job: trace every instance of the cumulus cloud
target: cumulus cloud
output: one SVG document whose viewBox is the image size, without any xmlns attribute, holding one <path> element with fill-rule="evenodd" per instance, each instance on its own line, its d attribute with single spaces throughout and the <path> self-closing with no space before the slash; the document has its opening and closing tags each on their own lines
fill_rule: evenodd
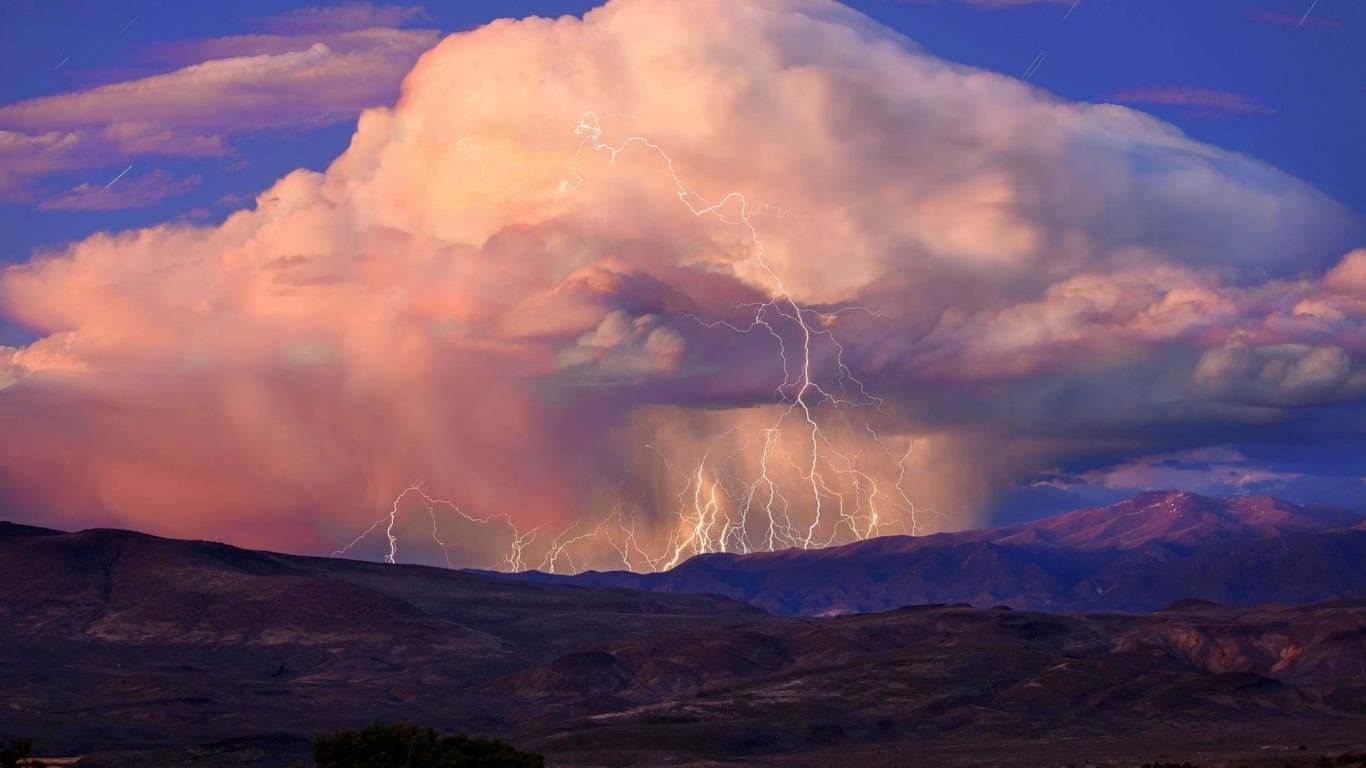
<svg viewBox="0 0 1366 768">
<path fill-rule="evenodd" d="M 1232 341 L 1226 346 L 1205 352 L 1197 364 L 1194 374 L 1195 387 L 1202 393 L 1217 398 L 1272 405 L 1308 404 L 1355 399 L 1366 391 L 1366 370 L 1342 347 L 1332 345 L 1280 344 L 1255 347 L 1240 341 Z"/>
<path fill-rule="evenodd" d="M 580 337 L 576 345 L 565 350 L 559 357 L 559 364 L 566 369 L 583 368 L 590 370 L 595 378 L 615 378 L 667 372 L 676 367 L 683 352 L 685 341 L 681 333 L 662 324 L 662 318 L 656 315 L 633 317 L 625 310 L 614 310 L 605 315 L 598 327 Z"/>
<path fill-rule="evenodd" d="M 1316 190 L 1259 162 L 1190 140 L 1173 127 L 1122 106 L 1067 103 L 1010 78 L 941 61 L 854 11 L 823 0 L 702 0 L 689 4 L 617 0 L 582 18 L 508 20 L 447 38 L 416 61 L 393 107 L 365 110 L 349 147 L 323 174 L 296 170 L 219 225 L 172 224 L 88 238 L 3 273 L 3 312 L 45 338 L 10 354 L 0 393 L 0 484 L 52 512 L 52 521 L 89 520 L 324 552 L 362 528 L 416 477 L 471 516 L 505 515 L 545 549 L 612 522 L 618 537 L 575 562 L 619 567 L 630 544 L 659 553 L 842 540 L 875 532 L 928 531 L 976 523 L 996 492 L 1103 445 L 1148 455 L 1226 441 L 1225 430 L 1269 429 L 1311 406 L 1360 407 L 1366 304 L 1358 221 Z M 463 562 L 490 566 L 505 554 L 474 551 Z M 285 66 L 267 53 L 232 67 Z M 1361 420 L 1324 424 L 1337 435 Z"/>
<path fill-rule="evenodd" d="M 1323 285 L 1329 293 L 1349 301 L 1351 297 L 1360 298 L 1366 297 L 1366 248 L 1355 250 L 1348 254 L 1324 276 Z"/>
</svg>

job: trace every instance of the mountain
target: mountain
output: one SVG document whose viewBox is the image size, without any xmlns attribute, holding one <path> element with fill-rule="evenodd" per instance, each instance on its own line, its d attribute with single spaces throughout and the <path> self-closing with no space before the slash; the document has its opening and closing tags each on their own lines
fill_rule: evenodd
<svg viewBox="0 0 1366 768">
<path fill-rule="evenodd" d="M 1145 493 L 1110 506 L 1079 510 L 1039 521 L 1004 528 L 915 537 L 890 536 L 819 550 L 788 550 L 770 553 L 699 555 L 663 573 L 588 572 L 568 577 L 534 573 L 507 575 L 521 580 L 626 588 L 675 593 L 710 593 L 744 601 L 781 615 L 831 615 L 881 611 L 914 604 L 947 602 L 1053 611 L 1151 611 L 1185 597 L 1238 605 L 1272 602 L 1310 602 L 1366 587 L 1366 533 L 1361 516 L 1344 510 L 1293 504 L 1265 496 L 1214 498 L 1174 491 Z"/>
<path fill-rule="evenodd" d="M 1266 538 L 1290 534 L 1350 528 L 1363 522 L 1363 517 L 1349 511 L 1317 506 L 1300 506 L 1268 496 L 1212 498 L 1186 492 L 1144 492 L 1131 499 L 1104 507 L 1078 510 L 1041 521 L 998 530 L 990 539 L 1002 544 L 1043 544 L 1089 549 L 1131 550 L 1155 543 L 1194 545 L 1229 539 Z"/>
<path fill-rule="evenodd" d="M 202 742 L 286 730 L 306 735 L 345 725 L 406 718 L 413 712 L 431 713 L 435 725 L 455 721 L 483 731 L 506 721 L 491 700 L 463 706 L 449 702 L 449 691 L 551 660 L 583 646 L 679 627 L 702 628 L 744 619 L 762 623 L 766 617 L 756 608 L 721 598 L 526 584 L 419 566 L 390 567 L 353 561 L 286 556 L 206 542 L 175 541 L 126 531 L 90 530 L 75 534 L 0 537 L 0 688 L 5 691 L 4 729 L 82 753 L 112 743 L 167 747 L 191 738 Z"/>
<path fill-rule="evenodd" d="M 722 597 L 531 583 L 434 568 L 300 557 L 110 530 L 0 537 L 0 721 L 5 731 L 30 737 L 42 754 L 78 754 L 87 768 L 294 765 L 308 759 L 309 736 L 378 719 L 414 721 L 445 730 L 494 735 L 543 753 L 554 766 L 757 765 L 816 766 L 1137 764 L 1155 757 L 1308 767 L 1319 752 L 1366 752 L 1366 597 L 1240 608 L 1187 599 L 1148 614 L 1056 614 L 936 604 L 840 618 L 780 617 Z M 743 561 L 754 571 L 802 558 L 782 553 Z M 1006 546 L 969 540 L 958 547 Z"/>
<path fill-rule="evenodd" d="M 0 521 L 0 539 L 15 537 L 23 537 L 43 535 L 55 535 L 64 533 L 60 530 L 20 524 L 4 521 Z"/>
</svg>

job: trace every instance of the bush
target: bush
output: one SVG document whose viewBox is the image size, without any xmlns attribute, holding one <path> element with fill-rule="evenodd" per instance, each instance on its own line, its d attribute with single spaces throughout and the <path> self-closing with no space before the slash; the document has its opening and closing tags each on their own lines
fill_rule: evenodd
<svg viewBox="0 0 1366 768">
<path fill-rule="evenodd" d="M 359 731 L 343 729 L 330 736 L 320 736 L 314 739 L 314 757 L 317 768 L 544 768 L 542 755 L 520 751 L 504 741 L 484 738 L 470 738 L 462 734 L 440 737 L 435 730 L 403 723 L 383 724 L 375 723 Z"/>
<path fill-rule="evenodd" d="M 25 761 L 24 765 L 30 768 L 43 768 L 44 764 L 39 761 L 26 760 L 31 752 L 31 743 L 28 739 L 14 738 L 7 741 L 0 739 L 0 768 L 16 768 L 20 765 L 20 761 Z"/>
</svg>

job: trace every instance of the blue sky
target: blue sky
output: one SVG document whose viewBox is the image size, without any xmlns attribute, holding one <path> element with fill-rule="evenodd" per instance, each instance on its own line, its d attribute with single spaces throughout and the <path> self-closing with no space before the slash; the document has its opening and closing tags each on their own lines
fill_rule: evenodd
<svg viewBox="0 0 1366 768">
<path fill-rule="evenodd" d="M 1012 201 L 1031 199 L 1040 234 L 1063 254 L 1083 231 L 1093 239 L 1094 261 L 1055 268 L 1043 252 L 1034 268 L 995 286 L 990 269 L 974 272 L 976 282 L 926 266 L 925 281 L 943 281 L 942 291 L 898 283 L 897 272 L 858 286 L 870 306 L 896 307 L 900 289 L 925 305 L 925 316 L 855 325 L 846 347 L 857 372 L 881 384 L 896 403 L 894 417 L 941 430 L 923 439 L 955 456 L 955 467 L 985 444 L 1001 455 L 982 463 L 992 491 L 962 504 L 990 505 L 995 520 L 1011 521 L 1091 503 L 1104 503 L 1149 487 L 1185 487 L 1203 493 L 1269 492 L 1366 511 L 1366 299 L 1354 298 L 1366 260 L 1343 255 L 1366 245 L 1366 5 L 1357 0 L 855 0 L 847 5 L 909 38 L 929 57 L 1022 79 L 1038 91 L 999 90 L 1001 119 L 1052 114 L 1061 139 L 1015 137 L 995 169 L 1039 157 L 1039 191 L 1009 189 Z M 255 198 L 297 168 L 322 172 L 348 149 L 365 108 L 393 106 L 401 82 L 422 53 L 451 33 L 469 31 L 500 17 L 583 15 L 592 2 L 446 2 L 399 6 L 246 0 L 228 5 L 160 0 L 8 0 L 0 29 L 0 264 L 32 265 L 35 256 L 54 255 L 54 268 L 9 269 L 0 303 L 0 348 L 12 347 L 14 374 L 0 366 L 0 410 L 37 423 L 70 396 L 69 379 L 52 385 L 40 366 L 73 365 L 80 344 L 105 344 L 128 329 L 103 328 L 60 302 L 99 304 L 123 288 L 81 296 L 85 283 L 62 283 L 67 247 L 100 232 L 123 233 L 174 222 L 214 231 L 234 212 L 262 211 Z M 663 308 L 663 297 L 697 290 L 677 273 L 646 270 L 616 284 L 589 326 L 562 331 L 548 385 L 621 387 L 622 401 L 699 404 L 705 409 L 763 402 L 772 387 L 756 377 L 708 381 L 705 394 L 695 394 L 695 372 L 743 365 L 743 346 L 717 346 Z M 895 152 L 887 163 L 917 173 L 932 162 L 913 159 L 961 151 L 950 134 L 894 124 L 872 126 Z M 166 351 L 110 373 L 79 404 L 104 415 L 157 406 L 122 400 L 104 390 L 110 383 L 153 381 L 166 372 Z M 944 247 L 972 252 L 981 229 L 997 239 L 992 248 L 1009 252 L 1021 230 L 989 216 L 970 226 L 944 222 Z M 274 384 L 297 374 L 251 359 L 240 363 L 243 346 L 218 348 L 232 374 Z M 1120 104 L 1178 128 L 1191 142 L 1168 136 L 1155 125 L 1092 109 L 1082 119 L 1058 106 Z M 982 115 L 999 105 L 921 95 L 936 124 L 954 125 L 954 109 L 982 107 Z M 1054 204 L 1073 193 L 1079 209 L 1104 196 L 1114 227 Z M 133 237 L 98 242 L 113 258 L 143 259 Z M 213 350 L 226 332 L 197 329 L 175 342 Z M 154 302 L 163 293 L 157 271 L 137 272 L 144 285 L 128 292 Z M 1154 301 L 1147 310 L 1123 317 L 1130 294 L 1106 298 L 1107 286 Z M 16 442 L 8 467 L 0 465 L 0 495 L 22 469 Z M 271 353 L 326 359 L 323 341 Z M 203 393 L 168 385 L 167 402 L 198 402 Z M 962 306 L 935 303 L 939 294 L 964 290 L 976 297 Z M 619 351 L 599 351 L 631 327 L 642 336 Z M 987 174 L 967 196 L 1003 194 Z M 629 421 L 599 401 L 602 422 L 619 426 Z M 105 443 L 52 430 L 54 456 L 66 440 Z M 102 347 L 103 353 L 152 354 L 141 345 Z M 1171 306 L 1201 306 L 1208 322 L 1197 322 Z M 1179 188 L 1198 165 L 1203 193 Z M 50 301 L 21 291 L 47 290 L 77 297 Z M 568 420 L 551 430 L 554 441 L 574 432 Z M 811 298 L 810 307 L 840 308 L 833 299 Z M 991 132 L 965 115 L 962 129 Z M 649 363 L 642 351 L 675 350 Z M 1124 259 L 1153 258 L 1148 272 Z M 257 303 L 237 308 L 245 326 Z M 861 103 L 883 104 L 876 93 L 860 93 Z M 1049 117 L 1034 120 L 1032 130 L 1050 131 Z M 307 530 L 329 529 L 309 518 L 298 525 Z M 961 500 L 952 493 L 936 500 L 942 506 Z"/>
</svg>

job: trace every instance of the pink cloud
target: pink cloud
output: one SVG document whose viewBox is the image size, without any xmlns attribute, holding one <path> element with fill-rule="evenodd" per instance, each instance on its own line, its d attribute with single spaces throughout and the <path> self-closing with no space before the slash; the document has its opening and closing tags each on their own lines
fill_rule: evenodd
<svg viewBox="0 0 1366 768">
<path fill-rule="evenodd" d="M 886 1 L 908 4 L 932 4 L 957 3 L 975 6 L 989 10 L 996 10 L 1004 8 L 1038 5 L 1071 5 L 1075 0 L 888 0 Z"/>
<path fill-rule="evenodd" d="M 1335 294 L 1366 299 L 1366 248 L 1355 250 L 1348 254 L 1326 274 L 1323 282 L 1324 288 Z"/>
<path fill-rule="evenodd" d="M 420 6 L 375 5 L 368 3 L 346 3 L 334 5 L 299 8 L 282 14 L 251 19 L 259 27 L 270 33 L 290 35 L 306 35 L 320 33 L 383 28 L 397 28 L 409 22 L 427 18 L 426 11 Z"/>
<path fill-rule="evenodd" d="M 1030 376 L 1068 370 L 1080 359 L 1095 364 L 1120 364 L 1155 348 L 1176 346 L 1205 351 L 1191 374 L 1192 390 L 1206 397 L 1272 405 L 1351 400 L 1366 392 L 1366 334 L 1362 330 L 1366 306 L 1357 296 L 1366 293 L 1354 280 L 1363 251 L 1349 253 L 1317 282 L 1274 280 L 1262 284 L 1226 285 L 1216 270 L 1198 270 L 1153 260 L 1151 255 L 1126 254 L 1129 268 L 1080 274 L 1048 287 L 1039 299 L 985 309 L 941 323 L 922 343 L 922 352 L 911 360 L 920 372 L 963 381 Z"/>
<path fill-rule="evenodd" d="M 937 60 L 844 6 L 818 2 L 618 0 L 583 17 L 502 22 L 447 38 L 416 61 L 392 107 L 364 109 L 349 148 L 322 173 L 295 170 L 220 224 L 177 223 L 90 237 L 0 274 L 0 309 L 42 337 L 0 363 L 0 487 L 64 519 L 326 551 L 357 534 L 415 478 L 474 517 L 503 516 L 538 536 L 527 552 L 549 558 L 555 541 L 607 526 L 663 559 L 706 549 L 742 528 L 766 546 L 831 542 L 875 532 L 926 531 L 968 524 L 998 490 L 1095 446 L 1052 438 L 1071 432 L 1110 443 L 1175 422 L 1241 429 L 1312 406 L 1360 397 L 1363 316 L 1350 214 L 1303 183 L 1122 106 L 1065 103 L 1006 77 Z M 219 95 L 263 111 L 249 78 L 280 71 L 301 103 L 277 106 L 291 115 L 320 107 L 302 72 L 331 72 L 332 50 L 258 55 L 179 75 L 184 83 L 240 82 Z M 639 552 L 599 538 L 572 551 L 577 562 L 601 567 L 641 564 Z M 473 530 L 465 565 L 494 565 L 507 554 Z M 20 112 L 36 126 L 83 111 L 56 101 Z M 146 103 L 146 109 L 191 110 L 194 94 Z"/>
<path fill-rule="evenodd" d="M 80 165 L 84 156 L 84 162 L 90 162 L 89 153 L 84 151 L 79 137 L 74 134 L 56 131 L 33 135 L 16 131 L 0 130 L 0 160 L 8 162 L 0 162 L 0 200 L 12 201 L 33 199 L 35 194 L 31 187 L 33 181 L 44 175 Z"/>
<path fill-rule="evenodd" d="M 1337 27 L 1342 25 L 1338 21 L 1321 17 L 1301 15 L 1265 10 L 1250 10 L 1245 12 L 1244 17 L 1254 21 L 1271 24 L 1297 27 L 1304 26 Z"/>
<path fill-rule="evenodd" d="M 277 56 L 307 49 L 315 45 L 322 45 L 335 54 L 373 53 L 376 49 L 390 49 L 410 52 L 415 61 L 416 55 L 436 42 L 437 36 L 433 30 L 419 29 L 401 29 L 377 27 L 352 30 L 338 30 L 295 35 L 281 34 L 248 34 L 159 44 L 148 49 L 146 56 L 152 61 L 186 65 L 218 60 L 260 56 Z"/>
<path fill-rule="evenodd" d="M 0 107 L 0 125 L 24 131 L 93 130 L 116 146 L 129 147 L 132 152 L 149 152 L 151 147 L 138 147 L 135 142 L 161 138 L 164 132 L 175 138 L 203 130 L 216 134 L 299 124 L 336 102 L 338 89 L 361 103 L 371 103 L 389 94 L 396 77 L 430 38 L 410 39 L 405 47 L 376 46 L 365 52 L 339 53 L 318 42 L 302 50 L 211 60 L 162 75 L 97 87 L 87 91 L 43 97 Z"/>
<path fill-rule="evenodd" d="M 128 176 L 106 185 L 82 183 L 60 197 L 40 202 L 39 208 L 63 210 L 114 210 L 152 206 L 164 199 L 186 193 L 197 187 L 202 180 L 200 175 L 177 179 L 164 170 L 155 170 L 147 173 Z"/>
<path fill-rule="evenodd" d="M 223 157 L 233 155 L 232 136 L 248 132 L 315 127 L 354 118 L 363 107 L 392 102 L 400 79 L 420 54 L 437 40 L 435 31 L 374 28 L 343 30 L 304 35 L 252 35 L 174 44 L 159 49 L 154 56 L 183 65 L 172 71 L 0 106 L 0 200 L 33 200 L 36 186 L 45 176 L 75 169 L 100 167 L 140 157 Z"/>
<path fill-rule="evenodd" d="M 1226 91 L 1178 86 L 1155 86 L 1150 87 L 1126 89 L 1111 96 L 1112 100 L 1121 103 L 1152 104 L 1198 108 L 1198 116 L 1217 117 L 1235 114 L 1272 114 L 1274 110 L 1246 96 Z"/>
</svg>

